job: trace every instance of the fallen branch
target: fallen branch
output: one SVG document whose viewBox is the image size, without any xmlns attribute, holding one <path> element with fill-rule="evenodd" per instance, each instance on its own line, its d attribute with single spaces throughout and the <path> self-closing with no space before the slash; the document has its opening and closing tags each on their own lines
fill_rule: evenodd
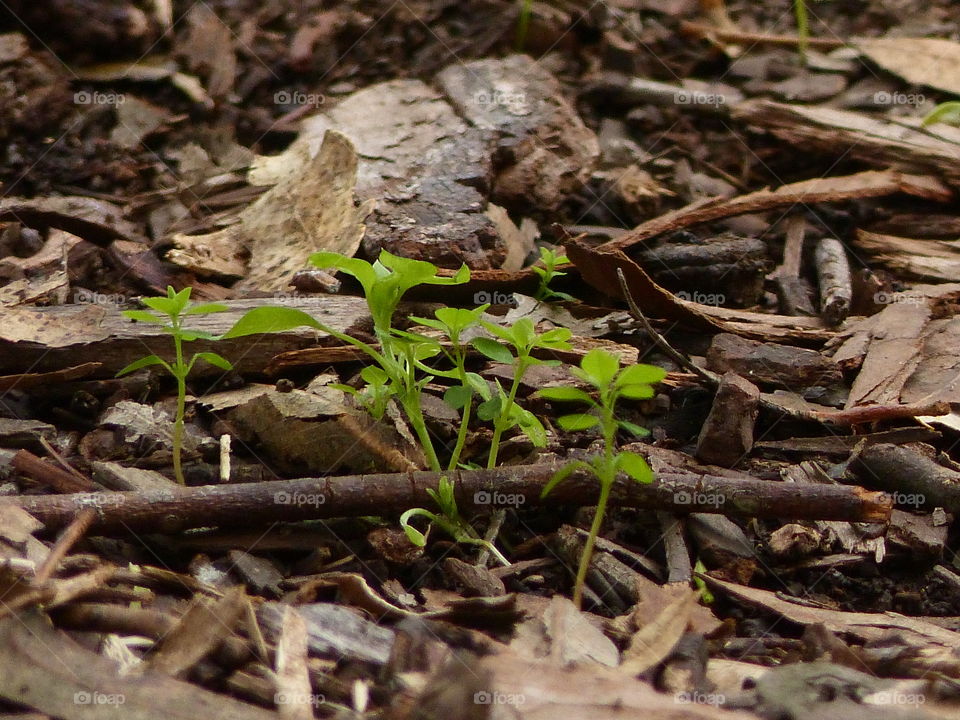
<svg viewBox="0 0 960 720">
<path fill-rule="evenodd" d="M 430 471 L 362 475 L 130 492 L 108 492 L 65 495 L 23 496 L 2 500 L 20 506 L 52 530 L 68 524 L 79 510 L 90 507 L 99 510 L 90 532 L 176 532 L 189 528 L 217 526 L 251 526 L 279 522 L 337 517 L 398 514 L 414 506 L 433 506 L 427 490 L 436 488 L 438 475 Z M 621 479 L 615 484 L 611 498 L 613 504 L 685 513 L 698 512 L 757 517 L 885 522 L 889 517 L 892 503 L 886 495 L 854 486 L 830 485 L 807 487 L 743 476 L 703 476 L 682 469 L 661 471 L 651 486 Z M 592 476 L 581 473 L 574 474 L 541 500 L 540 493 L 557 469 L 546 464 L 446 473 L 455 483 L 457 502 L 465 516 L 489 512 L 498 506 L 561 505 L 595 505 L 599 490 Z"/>
</svg>

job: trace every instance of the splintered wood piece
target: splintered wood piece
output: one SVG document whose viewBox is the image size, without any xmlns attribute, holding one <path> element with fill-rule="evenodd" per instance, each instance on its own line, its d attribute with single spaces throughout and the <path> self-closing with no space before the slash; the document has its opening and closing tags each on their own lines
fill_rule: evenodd
<svg viewBox="0 0 960 720">
<path fill-rule="evenodd" d="M 734 372 L 727 372 L 722 377 L 710 411 L 699 436 L 695 455 L 700 462 L 725 467 L 733 467 L 750 453 L 752 447 L 754 426 L 759 410 L 760 391 L 755 385 Z"/>
<path fill-rule="evenodd" d="M 807 204 L 884 196 L 903 193 L 941 202 L 948 202 L 954 194 L 950 189 L 932 178 L 886 170 L 861 172 L 853 175 L 812 179 L 784 185 L 774 190 L 765 189 L 730 199 L 721 198 L 699 201 L 643 223 L 627 233 L 598 247 L 599 250 L 627 249 L 663 233 L 742 214 L 761 212 L 799 203 Z M 950 161 L 955 164 L 960 157 L 960 147 L 954 151 L 957 155 Z M 754 118 L 748 114 L 744 116 L 752 125 Z"/>
<path fill-rule="evenodd" d="M 37 611 L 0 620 L 0 697 L 7 700 L 65 720 L 83 720 L 107 713 L 133 720 L 277 720 L 278 714 L 261 708 L 149 670 L 143 674 L 122 676 L 118 663 L 80 646 L 65 633 L 53 628 L 46 617 Z"/>
<path fill-rule="evenodd" d="M 827 107 L 784 104 L 762 99 L 739 103 L 731 109 L 732 117 L 750 127 L 767 131 L 786 143 L 810 151 L 829 153 L 843 152 L 848 157 L 876 166 L 895 166 L 911 168 L 916 175 L 902 175 L 889 169 L 878 173 L 888 178 L 870 189 L 860 187 L 865 193 L 832 198 L 836 200 L 886 195 L 899 190 L 928 199 L 947 202 L 953 194 L 950 188 L 960 188 L 960 133 L 955 128 L 939 126 L 921 127 L 919 118 L 886 120 L 860 113 Z M 888 180 L 902 187 L 880 191 Z M 799 202 L 819 202 L 830 198 L 809 197 Z M 816 185 L 819 180 L 805 181 Z"/>
<path fill-rule="evenodd" d="M 821 623 L 830 631 L 853 636 L 862 641 L 875 641 L 890 638 L 891 633 L 900 633 L 907 642 L 921 652 L 931 644 L 955 649 L 960 646 L 960 633 L 945 629 L 919 618 L 911 618 L 892 613 L 868 613 L 848 612 L 813 607 L 784 599 L 778 593 L 737 584 L 702 574 L 698 574 L 709 586 L 751 606 L 761 608 L 803 626 Z"/>
<path fill-rule="evenodd" d="M 401 513 L 411 507 L 428 506 L 437 483 L 437 473 L 421 471 L 409 473 L 312 478 L 259 483 L 173 488 L 163 491 L 26 496 L 0 500 L 20 506 L 51 529 L 67 525 L 80 508 L 92 505 L 100 509 L 92 529 L 102 533 L 153 530 L 172 533 L 186 528 L 264 523 L 361 515 Z M 838 519 L 881 523 L 889 517 L 891 502 L 883 493 L 872 493 L 858 487 L 824 486 L 813 489 L 760 480 L 743 474 L 712 475 L 658 462 L 657 477 L 649 486 L 626 480 L 615 483 L 610 501 L 615 505 L 644 507 L 676 511 L 800 519 Z M 539 494 L 558 468 L 545 464 L 448 473 L 455 486 L 456 501 L 465 513 L 490 511 L 490 503 L 478 503 L 477 498 L 504 496 L 522 497 L 526 505 L 593 505 L 600 492 L 592 475 L 576 472 L 541 499 Z"/>
<path fill-rule="evenodd" d="M 850 465 L 851 471 L 864 482 L 887 491 L 893 498 L 912 510 L 920 506 L 932 507 L 939 506 L 950 512 L 960 512 L 960 472 L 943 466 L 912 448 L 885 444 L 868 445 L 855 454 Z"/>
<path fill-rule="evenodd" d="M 147 662 L 151 669 L 172 677 L 182 677 L 201 660 L 214 652 L 226 638 L 231 637 L 246 610 L 246 595 L 241 587 L 229 591 L 219 600 L 215 602 L 203 597 L 198 597 L 177 624 L 164 637 L 159 648 L 152 654 Z"/>
<path fill-rule="evenodd" d="M 819 284 L 821 303 L 821 313 L 826 322 L 832 325 L 838 325 L 849 315 L 852 299 L 852 286 L 849 263 L 842 243 L 835 238 L 825 237 L 818 242 L 814 256 Z"/>
</svg>

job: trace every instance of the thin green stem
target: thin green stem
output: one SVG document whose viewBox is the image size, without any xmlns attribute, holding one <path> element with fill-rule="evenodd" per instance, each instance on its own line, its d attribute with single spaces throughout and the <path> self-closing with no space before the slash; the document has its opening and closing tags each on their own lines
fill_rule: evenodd
<svg viewBox="0 0 960 720">
<path fill-rule="evenodd" d="M 527 368 L 527 356 L 519 356 L 517 360 L 517 366 L 509 394 L 506 401 L 494 423 L 494 432 L 488 458 L 487 469 L 495 469 L 501 437 L 504 431 L 509 427 L 511 414 L 518 388 Z"/>
<path fill-rule="evenodd" d="M 461 423 L 457 437 L 457 441 L 451 456 L 448 467 L 449 470 L 456 470 L 460 457 L 465 446 L 472 409 L 472 392 L 468 397 L 467 401 L 462 410 L 461 417 Z M 470 388 L 466 375 L 464 354 L 459 345 L 455 345 L 455 366 L 460 381 L 463 387 Z"/>
<path fill-rule="evenodd" d="M 181 485 L 185 485 L 181 462 L 182 443 L 184 427 L 186 384 L 186 370 L 183 360 L 182 340 L 180 334 L 180 323 L 179 318 L 173 318 L 173 335 L 176 355 L 174 368 L 176 369 L 177 389 L 177 404 L 173 435 L 173 464 L 176 481 Z"/>
<path fill-rule="evenodd" d="M 601 479 L 601 489 L 597 508 L 581 558 L 575 582 L 573 601 L 577 609 L 581 609 L 583 590 L 587 574 L 591 561 L 595 543 L 600 531 L 604 518 L 607 503 L 611 489 L 612 483 Z"/>
</svg>

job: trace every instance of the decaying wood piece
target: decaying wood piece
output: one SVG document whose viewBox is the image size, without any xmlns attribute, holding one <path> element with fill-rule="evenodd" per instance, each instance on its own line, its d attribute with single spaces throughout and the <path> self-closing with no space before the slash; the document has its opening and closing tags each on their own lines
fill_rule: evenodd
<svg viewBox="0 0 960 720">
<path fill-rule="evenodd" d="M 960 244 L 955 239 L 945 240 L 916 239 L 876 233 L 858 229 L 854 241 L 856 245 L 869 253 L 874 260 L 882 264 L 899 278 L 932 282 L 951 282 L 960 277 Z M 891 292 L 888 298 L 878 298 L 882 300 L 897 297 Z"/>
<path fill-rule="evenodd" d="M 803 215 L 794 215 L 787 220 L 782 264 L 771 274 L 776 284 L 781 311 L 788 315 L 813 315 L 815 311 L 810 298 L 810 289 L 808 283 L 800 278 L 800 274 L 806 225 Z"/>
<path fill-rule="evenodd" d="M 852 301 L 852 286 L 849 263 L 842 243 L 834 237 L 824 237 L 817 244 L 814 256 L 819 284 L 822 317 L 831 325 L 837 325 L 845 319 L 849 313 Z"/>
<path fill-rule="evenodd" d="M 81 304 L 49 307 L 17 307 L 4 309 L 4 321 L 0 328 L 0 372 L 16 372 L 27 366 L 39 371 L 56 370 L 88 362 L 102 363 L 95 375 L 109 378 L 130 362 L 152 352 L 170 361 L 173 352 L 170 337 L 156 325 L 134 322 L 119 314 L 122 308 L 114 304 Z M 225 301 L 228 312 L 191 316 L 189 328 L 223 334 L 250 308 L 273 304 L 304 310 L 339 332 L 369 316 L 365 300 L 350 296 L 311 296 L 280 293 L 268 298 Z M 314 345 L 324 334 L 309 328 L 217 342 L 198 340 L 187 345 L 188 352 L 215 351 L 234 362 L 238 372 L 260 372 L 272 357 L 282 352 Z M 223 372 L 203 363 L 197 363 L 197 373 Z"/>
<path fill-rule="evenodd" d="M 761 99 L 744 102 L 732 108 L 732 117 L 750 127 L 765 130 L 790 145 L 830 153 L 841 151 L 850 157 L 875 166 L 908 168 L 920 177 L 924 172 L 941 178 L 953 188 L 960 187 L 960 132 L 946 126 L 920 127 L 920 118 L 899 118 L 895 121 L 889 121 L 854 112 L 819 106 L 793 105 Z M 931 190 L 938 184 L 934 177 L 923 181 L 922 185 Z M 934 194 L 943 193 L 943 187 Z"/>
<path fill-rule="evenodd" d="M 866 484 L 883 489 L 889 493 L 897 503 L 911 508 L 940 506 L 949 512 L 960 512 L 960 472 L 943 466 L 912 448 L 888 444 L 875 444 L 863 448 L 856 453 L 850 465 L 851 471 Z"/>
<path fill-rule="evenodd" d="M 811 385 L 828 386 L 842 381 L 841 369 L 838 364 L 816 351 L 774 343 L 763 343 L 722 332 L 714 337 L 706 356 L 707 367 L 716 373 L 734 372 L 754 382 L 792 389 L 805 388 Z"/>
<path fill-rule="evenodd" d="M 87 493 L 70 495 L 22 496 L 1 501 L 15 503 L 51 528 L 63 527 L 80 508 L 94 507 L 100 510 L 91 530 L 102 532 L 155 530 L 170 533 L 187 528 L 217 525 L 249 525 L 255 523 L 403 512 L 410 507 L 428 506 L 432 499 L 426 490 L 436 488 L 437 474 L 430 472 L 312 478 L 259 483 L 177 488 L 145 492 Z M 758 480 L 746 475 L 720 476 L 693 473 L 684 468 L 672 471 L 661 464 L 653 485 L 624 482 L 615 485 L 611 500 L 614 504 L 689 512 L 707 512 L 764 517 L 831 519 L 882 522 L 889 516 L 890 502 L 882 493 L 867 492 L 857 487 L 836 486 L 800 489 L 784 484 Z M 523 504 L 591 505 L 600 493 L 592 476 L 577 472 L 541 500 L 540 493 L 557 468 L 547 464 L 450 473 L 459 507 L 465 514 L 486 513 L 497 506 L 485 501 L 491 498 L 523 499 Z"/>
<path fill-rule="evenodd" d="M 601 250 L 626 249 L 663 233 L 742 214 L 760 212 L 798 203 L 834 202 L 853 199 L 884 196 L 901 193 L 947 203 L 952 197 L 954 192 L 934 178 L 885 170 L 863 172 L 848 176 L 820 178 L 787 184 L 773 190 L 765 189 L 730 199 L 716 198 L 696 202 L 641 224 L 629 232 L 600 246 Z M 953 161 L 955 168 L 960 166 L 955 157 Z M 959 148 L 956 157 L 960 158 Z"/>
<path fill-rule="evenodd" d="M 817 344 L 825 341 L 833 335 L 819 318 L 772 315 L 700 304 L 679 298 L 656 284 L 640 266 L 619 249 L 603 250 L 589 247 L 582 242 L 572 241 L 566 245 L 568 255 L 580 271 L 584 280 L 605 294 L 616 296 L 622 293 L 616 284 L 611 283 L 611 274 L 619 270 L 623 272 L 626 283 L 637 304 L 643 307 L 645 315 L 679 321 L 691 329 L 712 333 L 724 331 L 764 340 L 789 339 L 800 343 Z"/>
<path fill-rule="evenodd" d="M 747 456 L 752 448 L 754 424 L 758 415 L 760 392 L 756 385 L 735 373 L 729 372 L 723 375 L 715 396 L 713 404 L 699 436 L 695 455 L 700 462 L 731 468 Z"/>
<path fill-rule="evenodd" d="M 51 464 L 43 461 L 37 456 L 25 449 L 21 449 L 15 454 L 11 463 L 14 468 L 25 475 L 45 485 L 63 493 L 93 491 L 96 486 L 92 481 L 79 478 L 75 475 Z"/>
<path fill-rule="evenodd" d="M 813 607 L 781 598 L 778 593 L 745 586 L 701 574 L 700 576 L 712 589 L 724 592 L 741 601 L 777 614 L 795 623 L 805 626 L 820 623 L 833 632 L 851 635 L 863 641 L 889 640 L 892 633 L 899 633 L 912 645 L 919 649 L 931 644 L 952 648 L 960 647 L 960 633 L 943 628 L 921 619 L 905 617 L 895 613 L 867 613 L 849 612 Z"/>
<path fill-rule="evenodd" d="M 154 672 L 121 676 L 118 663 L 78 645 L 64 633 L 54 630 L 47 619 L 38 611 L 0 620 L 0 697 L 66 720 L 85 720 L 110 714 L 130 720 L 194 720 L 199 717 L 209 720 L 277 720 L 277 713 Z"/>
<path fill-rule="evenodd" d="M 492 198 L 506 207 L 526 212 L 533 206 L 543 212 L 554 211 L 570 193 L 580 189 L 588 179 L 600 156 L 599 141 L 566 99 L 558 80 L 527 55 L 513 55 L 504 59 L 491 59 L 451 65 L 437 76 L 437 82 L 459 114 L 494 141 L 494 156 L 501 160 L 493 178 Z"/>
</svg>

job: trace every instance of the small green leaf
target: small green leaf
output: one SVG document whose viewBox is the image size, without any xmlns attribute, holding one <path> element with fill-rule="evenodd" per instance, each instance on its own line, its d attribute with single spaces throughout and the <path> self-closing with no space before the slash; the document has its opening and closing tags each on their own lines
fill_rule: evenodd
<svg viewBox="0 0 960 720">
<path fill-rule="evenodd" d="M 546 431 L 543 425 L 535 415 L 529 411 L 521 409 L 519 414 L 518 423 L 521 429 L 535 447 L 546 447 L 547 439 Z"/>
<path fill-rule="evenodd" d="M 960 102 L 954 101 L 938 104 L 922 121 L 922 126 L 926 126 L 937 123 L 943 123 L 953 125 L 960 125 Z"/>
<path fill-rule="evenodd" d="M 166 315 L 178 315 L 177 306 L 176 298 L 150 297 L 148 298 L 142 298 L 141 301 L 144 305 L 150 308 Z"/>
<path fill-rule="evenodd" d="M 421 509 L 415 508 L 404 512 L 400 518 L 400 524 L 411 543 L 418 547 L 424 547 L 426 544 L 426 536 L 414 527 L 409 524 L 409 519 L 414 515 L 419 515 L 427 512 Z"/>
<path fill-rule="evenodd" d="M 262 306 L 250 310 L 241 317 L 221 338 L 231 338 L 293 329 L 299 327 L 306 326 L 325 331 L 325 327 L 303 311 L 292 308 Z"/>
<path fill-rule="evenodd" d="M 655 384 L 660 382 L 665 378 L 667 374 L 665 370 L 656 366 L 644 364 L 638 364 L 626 368 L 619 374 L 616 380 L 617 387 L 636 384 Z"/>
<path fill-rule="evenodd" d="M 167 317 L 162 317 L 143 310 L 126 310 L 121 313 L 130 319 L 135 321 L 156 324 L 165 324 L 169 321 Z"/>
<path fill-rule="evenodd" d="M 477 337 L 470 341 L 474 348 L 481 353 L 492 360 L 506 364 L 513 363 L 514 357 L 508 348 L 490 338 L 482 337 Z"/>
<path fill-rule="evenodd" d="M 200 304 L 192 306 L 186 310 L 185 315 L 193 315 L 217 313 L 227 311 L 230 309 L 227 305 L 215 303 L 208 303 L 206 304 Z"/>
<path fill-rule="evenodd" d="M 577 460 L 569 463 L 555 473 L 544 487 L 540 495 L 541 499 L 545 497 L 555 488 L 557 484 L 571 475 L 575 471 L 579 469 L 585 469 L 593 471 L 592 467 L 584 461 Z"/>
<path fill-rule="evenodd" d="M 385 371 L 377 365 L 370 365 L 363 368 L 360 373 L 361 378 L 371 385 L 383 385 L 387 383 L 389 378 Z"/>
<path fill-rule="evenodd" d="M 116 376 L 118 377 L 149 366 L 160 365 L 164 367 L 172 373 L 170 366 L 163 359 L 156 355 L 149 355 L 133 362 L 117 372 Z"/>
<path fill-rule="evenodd" d="M 583 371 L 590 379 L 593 384 L 600 388 L 604 388 L 608 386 L 617 374 L 619 370 L 619 358 L 607 350 L 597 348 L 590 351 L 582 358 L 580 366 Z"/>
<path fill-rule="evenodd" d="M 219 354 L 212 352 L 199 352 L 194 355 L 194 358 L 201 359 L 214 366 L 227 371 L 233 370 L 233 365 Z M 193 360 L 191 360 L 192 365 Z"/>
<path fill-rule="evenodd" d="M 646 461 L 643 457 L 635 453 L 627 451 L 621 451 L 616 458 L 617 469 L 624 472 L 638 482 L 646 485 L 654 480 L 653 473 Z"/>
<path fill-rule="evenodd" d="M 496 396 L 478 405 L 477 410 L 477 415 L 479 419 L 486 421 L 490 421 L 499 415 L 501 406 L 501 398 Z"/>
<path fill-rule="evenodd" d="M 465 407 L 471 400 L 473 393 L 471 389 L 462 385 L 455 385 L 446 390 L 443 397 L 444 402 L 454 409 L 459 410 Z"/>
<path fill-rule="evenodd" d="M 479 374 L 472 372 L 466 372 L 466 378 L 467 384 L 481 397 L 485 400 L 489 400 L 491 396 L 490 387 L 488 383 Z"/>
<path fill-rule="evenodd" d="M 559 417 L 557 421 L 561 428 L 567 431 L 577 431 L 589 429 L 595 427 L 599 422 L 598 418 L 591 414 L 580 413 L 582 414 L 572 414 Z"/>
<path fill-rule="evenodd" d="M 190 342 L 198 339 L 211 340 L 217 340 L 216 336 L 208 332 L 199 330 L 182 330 L 178 333 L 182 341 Z"/>
<path fill-rule="evenodd" d="M 620 387 L 617 391 L 617 394 L 628 399 L 645 399 L 653 397 L 655 393 L 653 388 L 649 385 L 641 384 L 631 384 Z"/>
<path fill-rule="evenodd" d="M 649 430 L 643 427 L 628 421 L 620 420 L 617 423 L 618 427 L 638 437 L 645 437 L 650 434 Z"/>
<path fill-rule="evenodd" d="M 545 388 L 537 392 L 536 395 L 541 398 L 552 401 L 573 402 L 582 402 L 591 404 L 595 404 L 593 400 L 589 394 L 577 388 L 569 387 L 553 387 Z"/>
<path fill-rule="evenodd" d="M 570 349 L 570 345 L 567 341 L 572 337 L 572 332 L 566 328 L 555 328 L 545 332 L 538 338 L 536 343 L 538 346 L 550 349 Z"/>
</svg>

